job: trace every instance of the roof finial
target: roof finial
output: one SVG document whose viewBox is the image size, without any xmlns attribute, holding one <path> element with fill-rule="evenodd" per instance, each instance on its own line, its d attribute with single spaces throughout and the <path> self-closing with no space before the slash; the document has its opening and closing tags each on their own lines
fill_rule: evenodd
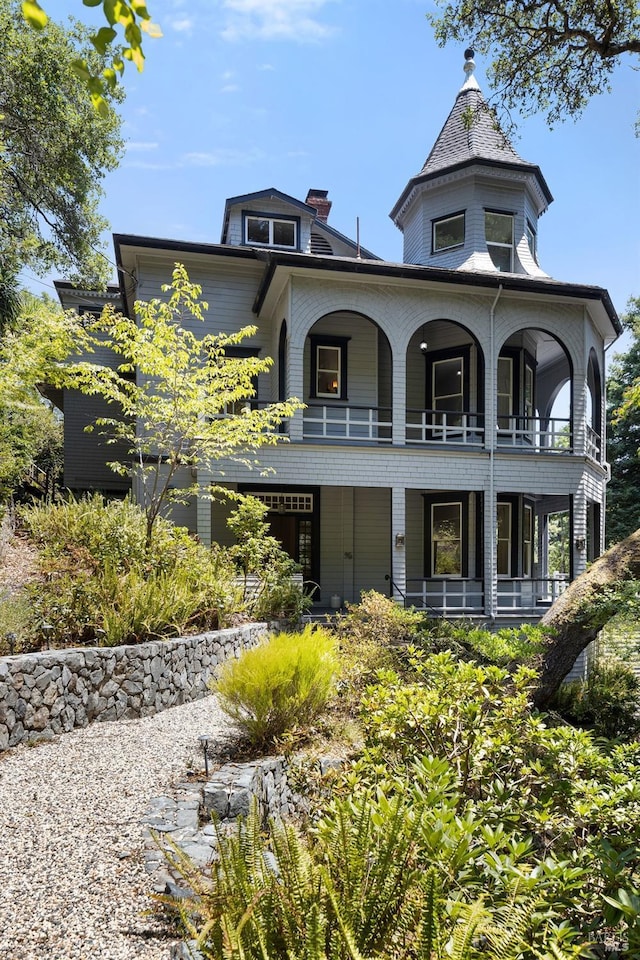
<svg viewBox="0 0 640 960">
<path fill-rule="evenodd" d="M 466 78 L 461 90 L 476 89 L 480 89 L 474 75 L 476 65 L 474 59 L 474 49 L 470 47 L 464 51 L 465 60 L 464 67 L 463 67 Z"/>
</svg>

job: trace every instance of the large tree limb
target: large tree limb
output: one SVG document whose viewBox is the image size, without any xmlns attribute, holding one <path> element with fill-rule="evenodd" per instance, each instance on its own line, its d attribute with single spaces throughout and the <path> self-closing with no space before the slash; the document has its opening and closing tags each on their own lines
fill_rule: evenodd
<svg viewBox="0 0 640 960">
<path fill-rule="evenodd" d="M 533 701 L 537 707 L 544 707 L 558 688 L 581 652 L 595 639 L 602 627 L 620 611 L 620 601 L 615 595 L 616 588 L 627 581 L 640 579 L 640 528 L 604 553 L 590 568 L 569 585 L 567 589 L 554 603 L 540 622 L 540 626 L 549 630 L 550 636 L 549 646 L 544 654 L 539 682 Z"/>
</svg>

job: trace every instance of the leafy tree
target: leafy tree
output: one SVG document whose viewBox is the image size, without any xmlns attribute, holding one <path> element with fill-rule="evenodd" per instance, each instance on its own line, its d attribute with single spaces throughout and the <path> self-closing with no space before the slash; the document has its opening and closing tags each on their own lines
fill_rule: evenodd
<svg viewBox="0 0 640 960">
<path fill-rule="evenodd" d="M 51 22 L 39 33 L 25 29 L 16 0 L 0 0 L 0 215 L 0 256 L 4 274 L 10 277 L 26 265 L 43 272 L 55 267 L 86 285 L 105 282 L 111 272 L 100 250 L 106 221 L 96 212 L 104 173 L 116 167 L 121 152 L 120 119 L 110 105 L 100 115 L 93 108 L 72 68 L 78 57 L 83 57 L 98 70 L 104 61 L 88 44 L 86 31 L 78 25 L 65 30 Z M 110 103 L 121 99 L 120 91 L 106 93 Z"/>
<path fill-rule="evenodd" d="M 108 96 L 115 88 L 118 76 L 124 72 L 125 59 L 133 62 L 139 71 L 143 70 L 144 56 L 142 45 L 142 35 L 144 31 L 150 38 L 162 36 L 159 26 L 154 24 L 143 0 L 82 0 L 86 7 L 97 7 L 102 5 L 107 26 L 103 26 L 90 36 L 91 43 L 101 57 L 107 57 L 106 65 L 100 72 L 82 55 L 71 64 L 77 76 L 87 84 L 94 106 L 104 116 L 108 115 Z M 28 24 L 37 30 L 43 30 L 49 22 L 47 14 L 36 0 L 22 0 L 22 13 Z M 122 30 L 124 43 L 113 47 L 114 42 L 118 37 L 118 29 Z"/>
<path fill-rule="evenodd" d="M 61 442 L 61 427 L 50 405 L 46 404 L 38 389 L 38 385 L 45 382 L 57 387 L 61 384 L 63 375 L 60 365 L 83 343 L 84 335 L 77 319 L 71 314 L 66 315 L 47 297 L 37 298 L 23 292 L 21 299 L 21 308 L 14 325 L 6 328 L 0 339 L 0 500 L 10 495 L 32 463 L 42 461 L 45 469 L 54 467 Z"/>
<path fill-rule="evenodd" d="M 640 53 L 640 8 L 635 0 L 514 0 L 434 0 L 442 12 L 427 15 L 441 47 L 450 41 L 473 44 L 484 55 L 494 54 L 487 72 L 490 84 L 506 110 L 516 109 L 525 117 L 541 111 L 550 126 L 566 117 L 578 118 L 593 95 L 609 90 L 612 72 L 623 55 Z"/>
<path fill-rule="evenodd" d="M 109 464 L 116 472 L 137 479 L 147 520 L 147 544 L 151 543 L 154 525 L 163 508 L 175 503 L 184 503 L 197 494 L 204 495 L 195 479 L 185 487 L 173 487 L 182 468 L 210 467 L 220 458 L 253 466 L 255 450 L 283 439 L 275 429 L 301 405 L 296 399 L 252 409 L 249 401 L 255 392 L 253 379 L 272 365 L 271 358 L 229 356 L 226 351 L 257 331 L 249 325 L 235 333 L 198 336 L 187 327 L 197 321 L 203 322 L 208 303 L 200 300 L 201 286 L 190 282 L 185 266 L 176 264 L 171 285 L 162 286 L 170 295 L 168 300 L 137 301 L 132 320 L 106 307 L 101 318 L 88 328 L 94 345 L 109 348 L 122 360 L 116 369 L 84 362 L 69 371 L 69 382 L 87 395 L 100 395 L 116 408 L 115 416 L 101 418 L 97 424 L 107 430 L 110 442 L 124 441 L 133 461 Z"/>
<path fill-rule="evenodd" d="M 637 411 L 640 400 L 640 298 L 630 298 L 623 323 L 634 339 L 626 353 L 616 356 L 610 368 L 607 384 L 607 458 L 611 466 L 611 481 L 607 490 L 607 533 L 609 543 L 614 543 L 627 536 L 640 525 L 640 422 Z"/>
</svg>

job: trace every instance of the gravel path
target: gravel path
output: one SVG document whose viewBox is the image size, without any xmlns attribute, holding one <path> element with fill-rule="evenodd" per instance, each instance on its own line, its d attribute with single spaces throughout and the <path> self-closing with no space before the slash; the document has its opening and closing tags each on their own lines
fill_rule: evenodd
<svg viewBox="0 0 640 960">
<path fill-rule="evenodd" d="M 151 798 L 168 792 L 170 784 L 184 779 L 188 759 L 198 755 L 198 734 L 209 733 L 222 744 L 230 740 L 233 731 L 213 696 L 142 719 L 97 723 L 34 747 L 22 746 L 0 754 L 0 960 L 168 960 L 171 943 L 154 917 L 148 916 L 150 883 L 143 866 L 143 830 L 141 823 Z"/>
</svg>

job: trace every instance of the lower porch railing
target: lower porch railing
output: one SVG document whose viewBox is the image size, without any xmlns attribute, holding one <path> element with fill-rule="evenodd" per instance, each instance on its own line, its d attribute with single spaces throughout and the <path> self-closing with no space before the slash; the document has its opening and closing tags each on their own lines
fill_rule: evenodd
<svg viewBox="0 0 640 960">
<path fill-rule="evenodd" d="M 469 614 L 481 614 L 484 609 L 484 590 L 483 581 L 479 579 L 413 579 L 407 580 L 406 605 L 436 613 L 440 616 L 461 616 Z"/>
<path fill-rule="evenodd" d="M 564 591 L 568 585 L 569 579 L 567 575 L 558 574 L 552 577 L 531 579 L 522 578 L 506 579 L 499 579 L 497 587 L 497 599 L 498 615 L 514 613 L 541 613 L 553 603 Z"/>
<path fill-rule="evenodd" d="M 446 617 L 485 614 L 484 580 L 472 578 L 427 578 L 423 579 L 407 579 L 405 605 Z M 525 578 L 499 579 L 497 586 L 497 616 L 510 616 L 524 614 L 542 614 L 565 590 L 569 581 L 568 576 L 559 574 L 552 577 L 531 579 Z"/>
</svg>

